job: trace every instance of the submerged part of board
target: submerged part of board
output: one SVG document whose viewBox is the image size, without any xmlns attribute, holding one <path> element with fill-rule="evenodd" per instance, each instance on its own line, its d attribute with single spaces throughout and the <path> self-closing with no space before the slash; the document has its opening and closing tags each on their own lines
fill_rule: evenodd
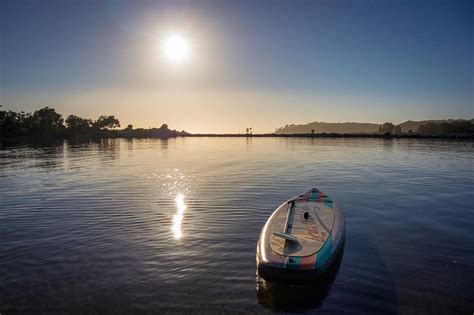
<svg viewBox="0 0 474 315">
<path fill-rule="evenodd" d="M 340 250 L 344 241 L 345 226 L 342 212 L 332 200 L 317 189 L 313 189 L 305 193 L 291 199 L 276 209 L 263 228 L 257 247 L 257 263 L 259 274 L 268 280 L 282 280 L 288 282 L 301 282 L 297 279 L 312 280 L 320 276 L 331 263 L 332 259 Z M 305 271 L 302 276 L 296 271 Z"/>
</svg>

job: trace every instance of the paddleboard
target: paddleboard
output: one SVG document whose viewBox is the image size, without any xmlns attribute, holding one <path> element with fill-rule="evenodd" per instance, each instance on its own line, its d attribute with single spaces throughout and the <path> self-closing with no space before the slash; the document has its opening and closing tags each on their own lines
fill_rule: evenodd
<svg viewBox="0 0 474 315">
<path fill-rule="evenodd" d="M 304 282 L 312 282 L 324 275 L 343 248 L 345 236 L 345 220 L 342 212 L 336 203 L 322 192 L 314 188 L 285 202 L 276 209 L 267 221 L 262 230 L 257 246 L 257 268 L 259 276 L 270 281 L 299 283 Z"/>
</svg>

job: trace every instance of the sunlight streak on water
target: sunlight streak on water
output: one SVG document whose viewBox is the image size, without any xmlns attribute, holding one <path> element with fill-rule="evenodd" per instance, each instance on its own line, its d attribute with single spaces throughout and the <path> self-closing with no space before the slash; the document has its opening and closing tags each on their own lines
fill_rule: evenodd
<svg viewBox="0 0 474 315">
<path fill-rule="evenodd" d="M 172 230 L 174 237 L 174 238 L 178 240 L 182 238 L 182 231 L 181 227 L 184 215 L 184 212 L 186 208 L 186 205 L 184 201 L 185 196 L 181 193 L 180 193 L 176 196 L 175 200 L 178 210 L 177 208 L 177 213 L 173 215 L 173 221 Z"/>
</svg>

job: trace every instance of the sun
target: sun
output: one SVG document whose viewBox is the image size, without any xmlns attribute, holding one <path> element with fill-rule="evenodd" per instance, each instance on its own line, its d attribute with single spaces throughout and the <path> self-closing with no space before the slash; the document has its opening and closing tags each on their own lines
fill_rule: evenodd
<svg viewBox="0 0 474 315">
<path fill-rule="evenodd" d="M 174 64 L 181 64 L 189 61 L 191 54 L 191 45 L 189 39 L 183 35 L 179 34 L 170 34 L 163 40 L 162 45 L 162 52 L 166 60 Z"/>
</svg>

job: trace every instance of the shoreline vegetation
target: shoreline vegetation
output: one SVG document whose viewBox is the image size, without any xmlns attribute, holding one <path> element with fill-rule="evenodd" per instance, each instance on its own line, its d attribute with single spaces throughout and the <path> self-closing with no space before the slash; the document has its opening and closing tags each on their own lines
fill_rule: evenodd
<svg viewBox="0 0 474 315">
<path fill-rule="evenodd" d="M 134 128 L 129 124 L 126 128 L 120 129 L 121 125 L 119 120 L 113 115 L 101 115 L 95 120 L 74 115 L 70 115 L 65 118 L 52 108 L 45 107 L 31 113 L 0 110 L 0 141 L 23 142 L 50 140 L 61 140 L 65 139 L 77 141 L 110 138 L 159 138 L 164 139 L 176 137 L 259 137 L 314 138 L 378 138 L 389 139 L 393 138 L 440 139 L 467 139 L 474 140 L 474 120 L 453 120 L 414 122 L 410 121 L 397 125 L 386 123 L 378 125 L 375 132 L 316 132 L 312 128 L 309 133 L 303 129 L 297 133 L 291 133 L 293 125 L 288 125 L 282 128 L 277 129 L 275 133 L 253 134 L 251 128 L 247 128 L 246 133 L 238 133 L 216 134 L 208 133 L 192 134 L 185 131 L 170 130 L 167 123 L 158 128 Z M 403 125 L 408 123 L 418 123 L 418 128 L 414 133 L 410 128 L 409 132 L 402 132 Z M 314 122 L 307 126 L 320 125 L 334 125 L 339 128 L 344 125 L 355 125 L 359 123 L 338 123 L 334 124 Z M 288 132 L 281 131 L 288 128 Z"/>
<path fill-rule="evenodd" d="M 269 133 L 263 134 L 247 134 L 244 133 L 240 134 L 189 134 L 184 137 L 243 137 L 250 138 L 248 137 L 259 138 L 269 137 L 280 138 L 368 138 L 399 139 L 409 138 L 418 139 L 470 139 L 474 140 L 474 134 L 440 134 L 436 135 L 424 134 L 418 134 L 414 133 L 410 134 L 391 134 L 365 133 L 361 134 L 351 133 L 318 133 L 284 134 Z"/>
<path fill-rule="evenodd" d="M 66 139 L 73 140 L 83 140 L 109 138 L 168 138 L 186 135 L 186 131 L 178 131 L 169 129 L 167 124 L 163 124 L 158 128 L 134 128 L 130 123 L 126 128 L 120 129 L 121 125 L 119 120 L 113 115 L 101 115 L 95 120 L 84 118 L 74 115 L 70 115 L 64 118 L 52 108 L 45 107 L 31 113 L 0 110 L 0 140 L 18 140 L 23 141 L 34 140 L 43 140 L 47 139 L 56 140 Z"/>
</svg>

